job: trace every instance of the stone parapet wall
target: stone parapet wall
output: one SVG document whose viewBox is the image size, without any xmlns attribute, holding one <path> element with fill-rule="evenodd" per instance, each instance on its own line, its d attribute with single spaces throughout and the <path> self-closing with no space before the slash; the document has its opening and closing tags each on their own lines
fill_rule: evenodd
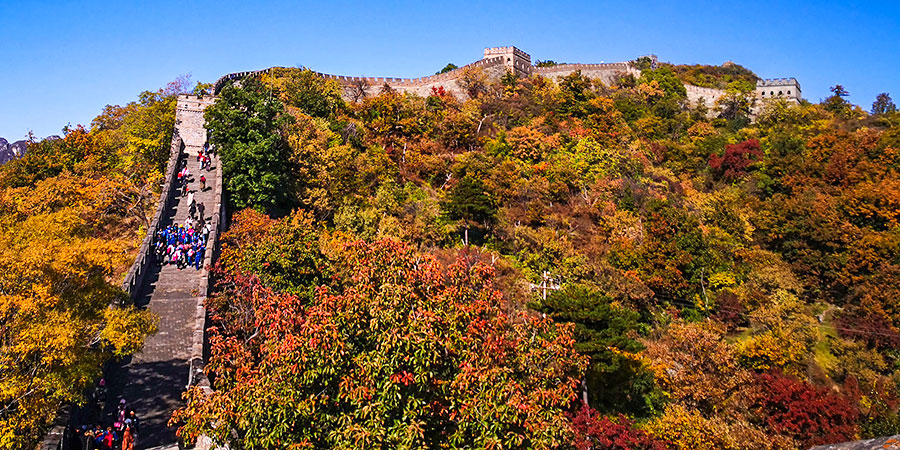
<svg viewBox="0 0 900 450">
<path fill-rule="evenodd" d="M 725 95 L 725 90 L 697 86 L 685 84 L 688 101 L 693 107 L 702 102 L 709 108 L 713 108 L 718 99 Z"/>
<path fill-rule="evenodd" d="M 188 379 L 188 386 L 195 385 L 210 386 L 203 372 L 204 362 L 206 358 L 206 341 L 205 336 L 207 311 L 205 306 L 207 297 L 211 294 L 211 287 L 209 270 L 217 259 L 220 250 L 219 241 L 219 236 L 227 227 L 225 205 L 223 194 L 223 187 L 224 181 L 221 161 L 216 154 L 215 178 L 218 182 L 214 189 L 214 204 L 210 205 L 213 212 L 210 219 L 211 229 L 207 243 L 208 248 L 204 256 L 203 267 L 203 274 L 199 291 L 200 301 L 198 301 L 194 318 L 195 324 L 190 359 L 190 365 Z"/>
<path fill-rule="evenodd" d="M 193 95 L 179 95 L 176 110 L 176 127 L 179 131 L 179 134 L 184 141 L 185 146 L 190 146 L 195 147 L 202 146 L 206 141 L 206 136 L 204 112 L 205 108 L 213 104 L 216 97 L 208 96 L 201 97 Z"/>
<path fill-rule="evenodd" d="M 175 187 L 179 161 L 185 147 L 183 140 L 178 134 L 178 127 L 173 136 L 170 151 L 170 156 L 165 174 L 164 182 L 155 213 L 149 225 L 134 262 L 126 275 L 122 285 L 123 290 L 128 294 L 132 301 L 136 298 L 143 284 L 144 277 L 148 271 L 149 265 L 153 263 L 152 252 L 152 242 L 161 222 L 165 219 L 164 214 L 172 205 L 177 195 L 177 187 Z"/>
<path fill-rule="evenodd" d="M 446 83 L 454 81 L 460 78 L 464 70 L 468 68 L 486 68 L 499 65 L 503 65 L 503 58 L 498 58 L 484 59 L 444 73 L 417 78 L 370 77 L 357 77 L 333 75 L 316 72 L 313 72 L 326 79 L 334 80 L 342 84 L 350 84 L 362 82 L 374 86 L 380 86 L 386 84 L 394 88 L 398 88 L 431 86 L 440 83 Z"/>
<path fill-rule="evenodd" d="M 583 76 L 594 79 L 598 79 L 608 85 L 614 83 L 620 76 L 627 75 L 632 75 L 636 77 L 640 77 L 641 71 L 633 67 L 630 63 L 624 62 L 617 63 L 581 64 L 559 64 L 554 66 L 544 67 L 535 67 L 532 73 L 556 80 L 569 75 L 579 70 Z"/>
</svg>

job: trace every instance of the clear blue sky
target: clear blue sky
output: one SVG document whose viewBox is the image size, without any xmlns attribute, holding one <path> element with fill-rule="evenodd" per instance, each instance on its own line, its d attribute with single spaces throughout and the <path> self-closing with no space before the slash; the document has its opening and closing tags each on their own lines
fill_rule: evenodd
<svg viewBox="0 0 900 450">
<path fill-rule="evenodd" d="M 308 3 L 288 1 L 62 1 L 0 0 L 0 135 L 12 141 L 32 130 L 39 137 L 58 133 L 65 124 L 87 124 L 107 104 L 122 104 L 135 99 L 140 91 L 158 89 L 181 74 L 191 74 L 194 81 L 213 81 L 224 73 L 278 66 L 304 65 L 322 72 L 351 75 L 415 77 L 432 74 L 451 61 L 460 65 L 480 59 L 484 46 L 516 45 L 534 58 L 583 63 L 623 61 L 651 52 L 668 62 L 720 64 L 728 59 L 746 66 L 764 78 L 794 76 L 800 81 L 804 97 L 815 102 L 828 95 L 829 86 L 842 83 L 851 94 L 850 100 L 868 109 L 878 92 L 889 92 L 900 104 L 900 1 L 888 1 L 677 2 L 673 1 L 634 2 L 622 1 L 439 2 L 336 1 Z"/>
</svg>

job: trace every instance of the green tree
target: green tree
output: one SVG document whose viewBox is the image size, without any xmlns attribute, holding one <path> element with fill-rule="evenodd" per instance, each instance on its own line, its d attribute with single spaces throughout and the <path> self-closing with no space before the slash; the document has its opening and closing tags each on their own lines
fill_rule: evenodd
<svg viewBox="0 0 900 450">
<path fill-rule="evenodd" d="M 451 220 L 462 220 L 466 231 L 466 242 L 468 242 L 468 232 L 472 224 L 487 228 L 494 222 L 497 211 L 496 202 L 492 195 L 488 192 L 484 183 L 481 179 L 466 175 L 449 192 L 442 205 L 444 211 Z"/>
<path fill-rule="evenodd" d="M 260 81 L 253 78 L 245 78 L 222 89 L 216 103 L 205 111 L 206 127 L 210 134 L 210 141 L 217 149 L 222 161 L 224 182 L 230 205 L 235 208 L 251 207 L 272 213 L 283 213 L 294 203 L 291 152 L 282 134 L 282 128 L 292 121 L 291 117 L 283 114 L 284 105 Z"/>
<path fill-rule="evenodd" d="M 559 83 L 562 98 L 561 109 L 564 114 L 571 115 L 578 117 L 583 117 L 587 114 L 585 104 L 595 96 L 592 87 L 592 82 L 590 78 L 583 76 L 579 70 L 562 78 Z"/>
<path fill-rule="evenodd" d="M 895 112 L 897 111 L 897 105 L 892 101 L 891 96 L 887 93 L 880 93 L 876 98 L 876 100 L 873 104 L 871 110 L 872 114 L 885 114 Z"/>
<path fill-rule="evenodd" d="M 435 73 L 437 74 L 441 74 L 449 72 L 458 68 L 458 66 L 452 63 L 448 63 L 444 68 L 437 72 Z"/>
<path fill-rule="evenodd" d="M 567 285 L 564 289 L 554 292 L 545 300 L 538 301 L 533 306 L 558 322 L 574 323 L 575 350 L 591 359 L 585 376 L 588 401 L 591 407 L 605 413 L 618 412 L 630 415 L 645 415 L 661 410 L 662 394 L 656 387 L 653 375 L 643 364 L 637 354 L 645 348 L 637 339 L 637 332 L 641 326 L 639 322 L 640 313 L 615 302 L 609 297 L 586 285 Z"/>
<path fill-rule="evenodd" d="M 851 107 L 850 103 L 844 98 L 849 96 L 849 92 L 841 85 L 836 85 L 829 88 L 833 94 L 824 100 L 823 104 L 826 110 L 830 111 L 837 114 L 844 114 L 848 113 Z"/>
</svg>

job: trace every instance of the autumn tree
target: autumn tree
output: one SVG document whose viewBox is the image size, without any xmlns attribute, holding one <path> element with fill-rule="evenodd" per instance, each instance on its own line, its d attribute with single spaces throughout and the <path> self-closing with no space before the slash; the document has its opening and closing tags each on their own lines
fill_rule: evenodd
<svg viewBox="0 0 900 450">
<path fill-rule="evenodd" d="M 679 322 L 671 324 L 659 338 L 645 341 L 648 356 L 660 382 L 661 387 L 672 394 L 674 402 L 706 412 L 711 412 L 726 406 L 743 385 L 749 381 L 749 374 L 739 366 L 735 350 L 725 339 L 722 329 L 712 323 L 686 323 Z"/>
<path fill-rule="evenodd" d="M 196 389 L 189 392 L 187 407 L 177 413 L 174 420 L 182 422 L 179 435 L 192 442 L 201 432 L 232 448 L 347 447 L 555 448 L 568 442 L 568 423 L 563 410 L 574 400 L 583 362 L 572 350 L 573 341 L 568 328 L 518 312 L 504 313 L 499 307 L 502 294 L 492 287 L 493 269 L 484 265 L 467 266 L 463 260 L 446 267 L 398 242 L 383 241 L 374 243 L 338 242 L 329 250 L 339 271 L 334 285 L 320 287 L 312 304 L 304 305 L 297 296 L 274 292 L 251 278 L 226 274 L 222 293 L 209 304 L 214 322 L 209 370 L 216 374 L 214 391 L 208 395 Z"/>
<path fill-rule="evenodd" d="M 274 68 L 262 76 L 262 82 L 271 89 L 285 105 L 297 108 L 310 116 L 326 118 L 333 117 L 345 107 L 342 97 L 342 88 L 336 81 L 323 79 L 320 75 L 307 69 Z"/>
<path fill-rule="evenodd" d="M 623 415 L 611 418 L 601 415 L 584 404 L 575 414 L 571 414 L 572 426 L 574 433 L 574 447 L 578 450 L 665 450 L 670 448 L 669 442 L 656 438 L 636 427 L 636 424 Z"/>
<path fill-rule="evenodd" d="M 712 170 L 715 177 L 731 181 L 739 179 L 746 175 L 749 168 L 762 159 L 762 154 L 758 140 L 749 140 L 736 144 L 731 144 L 727 145 L 723 155 L 711 154 L 709 160 L 709 165 Z"/>
<path fill-rule="evenodd" d="M 33 449 L 63 404 L 83 404 L 85 391 L 102 375 L 102 366 L 114 357 L 124 357 L 141 349 L 144 339 L 156 329 L 154 314 L 134 308 L 120 286 L 123 273 L 130 264 L 142 237 L 141 229 L 154 205 L 163 158 L 174 124 L 174 96 L 181 91 L 181 83 L 159 91 L 142 93 L 138 101 L 122 106 L 108 106 L 93 122 L 90 130 L 80 126 L 67 127 L 64 138 L 32 143 L 24 156 L 0 167 L 0 448 Z"/>
<path fill-rule="evenodd" d="M 822 387 L 815 387 L 791 377 L 776 372 L 760 374 L 756 378 L 759 390 L 753 406 L 771 430 L 789 435 L 800 441 L 804 448 L 816 445 L 852 440 L 857 430 L 856 421 L 859 413 L 850 399 Z"/>
</svg>

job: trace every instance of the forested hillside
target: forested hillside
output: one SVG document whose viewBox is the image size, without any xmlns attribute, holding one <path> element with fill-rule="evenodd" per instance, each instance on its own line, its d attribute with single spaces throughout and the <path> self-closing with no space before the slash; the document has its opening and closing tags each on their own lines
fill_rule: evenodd
<svg viewBox="0 0 900 450">
<path fill-rule="evenodd" d="M 156 206 L 174 128 L 176 95 L 187 87 L 183 79 L 157 91 L 142 93 L 137 100 L 124 106 L 107 106 L 88 127 L 66 127 L 63 138 L 29 142 L 25 154 L 0 166 L 0 449 L 33 449 L 63 404 L 84 405 L 90 388 L 101 378 L 103 365 L 115 357 L 125 357 L 140 349 L 145 337 L 156 330 L 155 317 L 147 311 L 136 309 L 121 287 L 124 274 L 131 265 Z"/>
<path fill-rule="evenodd" d="M 204 433 L 236 448 L 557 448 L 740 449 L 795 448 L 900 432 L 900 287 L 900 116 L 889 107 L 870 114 L 844 101 L 842 88 L 820 104 L 768 103 L 752 121 L 746 104 L 731 95 L 718 115 L 688 108 L 681 76 L 719 87 L 747 84 L 756 76 L 739 65 L 716 74 L 688 67 L 661 67 L 606 87 L 576 73 L 557 82 L 538 77 L 491 80 L 471 74 L 465 78 L 465 101 L 436 89 L 425 99 L 386 90 L 353 104 L 342 101 L 340 87 L 299 69 L 281 69 L 225 87 L 206 115 L 212 142 L 221 157 L 232 220 L 216 270 L 219 294 L 210 300 L 213 392 L 191 391 L 189 404 L 172 419 L 187 440 Z"/>
</svg>

